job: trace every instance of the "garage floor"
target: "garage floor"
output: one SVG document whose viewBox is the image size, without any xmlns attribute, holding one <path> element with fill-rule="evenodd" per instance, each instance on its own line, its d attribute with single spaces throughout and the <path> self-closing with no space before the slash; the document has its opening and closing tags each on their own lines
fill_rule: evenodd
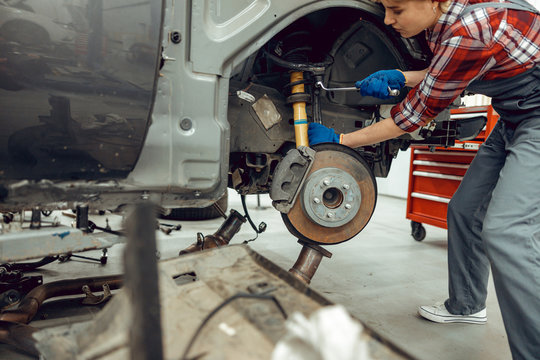
<svg viewBox="0 0 540 360">
<path fill-rule="evenodd" d="M 311 284 L 313 288 L 334 303 L 343 304 L 350 313 L 416 358 L 424 360 L 507 359 L 511 357 L 493 285 L 490 284 L 488 300 L 488 325 L 447 324 L 443 325 L 423 320 L 417 314 L 417 306 L 444 300 L 447 294 L 446 243 L 446 230 L 428 226 L 426 239 L 421 242 L 414 241 L 410 235 L 410 223 L 405 217 L 406 202 L 402 199 L 384 196 L 379 196 L 375 213 L 366 228 L 354 239 L 342 244 L 325 247 L 334 254 L 332 258 L 323 260 Z M 285 228 L 278 212 L 272 208 L 269 197 L 264 195 L 259 198 L 259 205 L 256 196 L 248 196 L 248 207 L 253 221 L 257 224 L 262 221 L 267 223 L 269 229 L 250 245 L 253 249 L 283 268 L 288 269 L 294 264 L 301 247 Z M 123 244 L 110 248 L 108 263 L 104 266 L 88 261 L 71 260 L 64 263 L 55 262 L 43 267 L 40 272 L 46 282 L 69 278 L 121 273 Z M 179 251 L 195 241 L 197 232 L 208 234 L 215 233 L 223 219 L 203 221 L 181 221 L 182 229 L 167 235 L 158 233 L 158 247 L 162 258 L 175 257 Z M 240 243 L 255 236 L 247 222 L 230 243 Z M 28 357 L 12 351 L 9 346 L 0 345 L 0 358 L 23 359 Z M 229 207 L 243 212 L 239 197 L 233 192 L 229 192 Z M 30 325 L 37 326 L 48 320 L 42 315 Z M 92 251 L 82 255 L 99 257 L 102 252 Z M 91 220 L 104 224 L 106 215 Z M 87 308 L 89 313 L 98 310 Z M 110 219 L 114 230 L 115 221 Z M 66 223 L 71 220 L 61 219 Z"/>
</svg>

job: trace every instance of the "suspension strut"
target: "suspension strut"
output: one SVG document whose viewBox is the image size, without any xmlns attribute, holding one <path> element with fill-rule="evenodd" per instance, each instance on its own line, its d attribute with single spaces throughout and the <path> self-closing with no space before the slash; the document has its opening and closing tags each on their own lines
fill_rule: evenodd
<svg viewBox="0 0 540 360">
<path fill-rule="evenodd" d="M 309 147 L 308 133 L 307 135 L 308 126 L 306 108 L 306 96 L 305 87 L 303 82 L 304 78 L 303 72 L 299 71 L 292 71 L 290 77 L 292 86 L 291 91 L 291 96 L 288 98 L 293 101 L 292 105 L 294 113 L 294 124 L 296 147 L 303 146 Z"/>
<path fill-rule="evenodd" d="M 311 95 L 305 91 L 305 84 L 309 82 L 304 78 L 304 72 L 311 74 L 316 80 L 321 80 L 326 68 L 334 61 L 328 58 L 323 63 L 309 63 L 307 53 L 311 48 L 304 46 L 289 51 L 292 56 L 284 55 L 284 59 L 269 53 L 266 54 L 271 60 L 282 66 L 291 70 L 290 79 L 291 94 L 286 101 L 292 105 L 294 113 L 294 124 L 296 147 L 304 146 L 309 147 L 309 141 L 307 132 L 308 128 L 306 104 L 311 102 Z M 297 260 L 293 266 L 289 271 L 293 276 L 305 283 L 309 284 L 319 265 L 323 257 L 331 258 L 332 254 L 328 251 L 320 246 L 306 241 L 299 240 L 302 248 Z M 320 122 L 320 103 L 318 100 L 319 90 L 315 87 L 313 92 L 314 96 L 313 101 L 313 117 L 315 122 Z M 301 39 L 303 34 L 299 33 L 295 34 L 290 35 L 299 35 L 296 37 Z"/>
</svg>

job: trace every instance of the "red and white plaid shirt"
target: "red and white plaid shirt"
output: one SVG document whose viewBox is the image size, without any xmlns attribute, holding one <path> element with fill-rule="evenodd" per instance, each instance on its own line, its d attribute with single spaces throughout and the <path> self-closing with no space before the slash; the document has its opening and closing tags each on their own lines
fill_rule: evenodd
<svg viewBox="0 0 540 360">
<path fill-rule="evenodd" d="M 434 55 L 424 80 L 411 90 L 403 101 L 392 108 L 391 115 L 396 124 L 405 131 L 411 132 L 424 125 L 434 118 L 452 102 L 473 80 L 488 80 L 508 78 L 540 65 L 540 15 L 529 12 L 500 8 L 480 8 L 468 13 L 458 21 L 460 15 L 467 5 L 494 0 L 454 0 L 446 14 L 442 15 L 432 31 L 426 32 L 428 43 Z"/>
</svg>

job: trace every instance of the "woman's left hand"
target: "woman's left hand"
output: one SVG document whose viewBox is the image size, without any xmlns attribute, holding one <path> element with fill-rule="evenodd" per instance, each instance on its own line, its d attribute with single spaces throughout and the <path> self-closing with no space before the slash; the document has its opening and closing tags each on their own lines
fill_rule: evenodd
<svg viewBox="0 0 540 360">
<path fill-rule="evenodd" d="M 308 136 L 310 145 L 315 145 L 321 143 L 329 142 L 336 143 L 340 143 L 340 135 L 336 133 L 333 129 L 327 127 L 321 124 L 315 123 L 309 123 L 308 128 Z"/>
</svg>

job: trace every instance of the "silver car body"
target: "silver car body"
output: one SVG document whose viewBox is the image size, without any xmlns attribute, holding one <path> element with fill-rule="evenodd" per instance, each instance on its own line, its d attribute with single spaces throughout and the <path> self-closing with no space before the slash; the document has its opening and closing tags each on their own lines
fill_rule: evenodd
<svg viewBox="0 0 540 360">
<path fill-rule="evenodd" d="M 100 209 L 111 209 L 146 198 L 165 207 L 203 207 L 213 203 L 224 194 L 228 185 L 231 146 L 230 81 L 244 63 L 280 32 L 309 14 L 335 8 L 358 10 L 381 23 L 385 13 L 381 6 L 368 0 L 294 0 L 162 0 L 47 0 L 47 11 L 42 9 L 43 2 L 35 0 L 0 0 L 0 105 L 3 110 L 0 123 L 4 130 L 0 143 L 4 151 L 0 158 L 0 208 L 5 211 L 35 208 L 48 209 L 69 208 L 81 203 Z M 411 56 L 426 59 L 415 40 L 406 40 L 394 35 Z M 400 54 L 395 51 L 394 58 L 399 62 Z M 236 127 L 242 132 L 242 122 Z M 373 70 L 365 68 L 364 75 Z"/>
</svg>

